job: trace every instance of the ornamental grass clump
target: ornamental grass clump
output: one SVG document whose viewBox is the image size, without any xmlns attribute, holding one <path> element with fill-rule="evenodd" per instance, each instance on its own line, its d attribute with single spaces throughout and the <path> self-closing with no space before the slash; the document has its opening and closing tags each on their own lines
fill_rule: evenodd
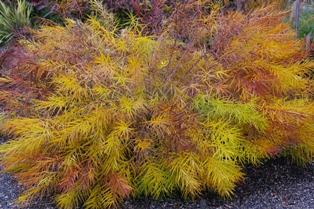
<svg viewBox="0 0 314 209">
<path fill-rule="evenodd" d="M 30 17 L 32 9 L 28 2 L 24 0 L 18 0 L 15 5 L 12 4 L 8 5 L 6 4 L 2 1 L 0 1 L 0 45 L 2 45 L 10 41 L 14 36 L 25 35 L 27 31 L 27 29 L 26 28 L 30 26 Z"/>
<path fill-rule="evenodd" d="M 143 195 L 159 198 L 170 195 L 175 191 L 180 191 L 184 197 L 197 196 L 207 189 L 211 189 L 225 197 L 230 197 L 235 187 L 243 178 L 242 168 L 249 163 L 257 165 L 266 158 L 284 155 L 301 164 L 311 161 L 314 148 L 313 100 L 310 96 L 313 89 L 312 81 L 305 76 L 307 70 L 314 66 L 314 62 L 306 59 L 308 55 L 303 49 L 303 41 L 294 39 L 294 32 L 282 21 L 286 14 L 276 12 L 270 7 L 259 9 L 247 15 L 239 13 L 222 15 L 218 6 L 205 7 L 197 3 L 181 6 L 165 21 L 160 36 L 146 36 L 141 33 L 144 27 L 133 22 L 132 27 L 118 30 L 110 15 L 104 15 L 100 18 L 92 17 L 85 23 L 68 19 L 66 26 L 44 26 L 34 34 L 34 41 L 25 44 L 30 53 L 21 68 L 37 81 L 29 84 L 45 90 L 45 95 L 40 99 L 33 99 L 31 115 L 22 117 L 12 113 L 1 121 L 0 131 L 12 139 L 0 146 L 1 162 L 7 172 L 14 173 L 20 182 L 28 188 L 18 199 L 22 204 L 51 193 L 60 208 L 74 208 L 80 205 L 86 208 L 102 208 L 117 207 L 125 198 Z"/>
</svg>

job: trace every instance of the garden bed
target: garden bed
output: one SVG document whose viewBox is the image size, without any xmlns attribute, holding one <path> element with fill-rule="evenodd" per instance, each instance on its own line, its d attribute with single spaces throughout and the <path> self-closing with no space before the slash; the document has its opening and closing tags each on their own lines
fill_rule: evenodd
<svg viewBox="0 0 314 209">
<path fill-rule="evenodd" d="M 179 197 L 168 198 L 161 200 L 155 200 L 148 198 L 131 199 L 124 202 L 120 207 L 124 209 L 158 209 L 165 208 L 169 209 L 188 208 L 199 208 L 208 209 L 221 208 L 262 209 L 266 208 L 279 209 L 284 208 L 297 209 L 295 208 L 309 209 L 313 207 L 314 203 L 314 163 L 305 167 L 301 167 L 287 163 L 284 159 L 278 158 L 267 162 L 259 167 L 248 166 L 245 172 L 247 175 L 244 182 L 238 186 L 232 199 L 225 200 L 217 195 L 207 191 L 203 196 L 194 200 L 185 200 Z M 13 200 L 18 197 L 22 189 L 11 175 L 0 173 L 0 209 L 16 209 L 20 207 L 13 204 Z M 42 201 L 37 201 L 28 206 L 26 209 L 53 209 L 57 208 L 48 198 Z"/>
</svg>

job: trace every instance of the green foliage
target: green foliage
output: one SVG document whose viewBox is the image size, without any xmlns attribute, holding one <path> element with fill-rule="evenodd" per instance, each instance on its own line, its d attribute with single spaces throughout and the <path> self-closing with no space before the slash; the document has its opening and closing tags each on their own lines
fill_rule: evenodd
<svg viewBox="0 0 314 209">
<path fill-rule="evenodd" d="M 207 114 L 207 118 L 211 118 L 229 120 L 237 124 L 244 125 L 248 125 L 250 124 L 254 126 L 254 128 L 258 129 L 261 131 L 265 131 L 267 124 L 267 120 L 263 116 L 258 110 L 258 106 L 253 100 L 243 104 L 238 104 L 228 100 L 223 101 L 223 100 L 216 98 L 211 98 L 206 95 L 202 95 L 198 94 L 194 101 L 194 104 L 196 109 L 204 114 Z"/>
<path fill-rule="evenodd" d="M 304 59 L 308 55 L 302 51 L 302 42 L 294 40 L 294 32 L 282 21 L 286 13 L 273 12 L 272 7 L 263 8 L 246 15 L 240 13 L 221 15 L 219 7 L 213 5 L 210 10 L 198 2 L 183 6 L 167 20 L 158 36 L 143 36 L 143 27 L 134 21 L 132 26 L 118 31 L 114 19 L 103 8 L 86 22 L 67 20 L 66 26 L 45 26 L 34 32 L 34 41 L 25 43 L 28 52 L 19 69 L 30 74 L 35 81 L 33 85 L 46 91 L 43 97 L 33 100 L 31 113 L 23 117 L 13 114 L 0 123 L 0 130 L 12 138 L 0 147 L 1 162 L 7 172 L 13 172 L 21 183 L 28 188 L 19 198 L 19 202 L 27 202 L 47 194 L 55 194 L 55 200 L 60 208 L 74 208 L 81 204 L 88 208 L 104 208 L 115 207 L 127 197 L 145 195 L 157 198 L 169 195 L 174 191 L 180 191 L 184 197 L 201 195 L 203 190 L 212 189 L 225 197 L 230 197 L 235 187 L 243 178 L 242 168 L 248 163 L 258 164 L 266 158 L 274 157 L 285 153 L 301 164 L 311 161 L 314 146 L 313 99 L 309 96 L 313 89 L 312 81 L 303 76 L 307 69 L 314 66 L 313 61 Z M 16 78 L 9 76 L 0 82 L 10 82 Z"/>
<path fill-rule="evenodd" d="M 32 9 L 31 18 L 33 27 L 37 27 L 43 24 L 63 24 L 64 20 L 64 16 L 60 10 L 60 6 L 54 1 L 35 1 L 37 2 L 32 1 L 31 3 Z"/>
<path fill-rule="evenodd" d="M 299 38 L 303 38 L 309 35 L 313 40 L 314 36 L 314 3 L 308 3 L 303 5 L 301 10 L 299 22 L 300 27 L 298 33 Z"/>
<path fill-rule="evenodd" d="M 28 2 L 25 0 L 18 0 L 16 5 L 8 5 L 6 4 L 2 1 L 0 1 L 0 44 L 4 44 L 11 40 L 14 36 L 20 34 L 24 34 L 26 29 L 26 27 L 30 25 L 30 17 L 32 9 Z"/>
</svg>

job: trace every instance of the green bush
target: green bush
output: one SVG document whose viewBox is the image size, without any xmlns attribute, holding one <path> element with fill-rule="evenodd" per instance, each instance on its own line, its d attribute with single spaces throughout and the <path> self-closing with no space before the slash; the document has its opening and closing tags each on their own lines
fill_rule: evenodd
<svg viewBox="0 0 314 209">
<path fill-rule="evenodd" d="M 33 76 L 37 82 L 30 84 L 48 91 L 47 96 L 33 101 L 33 112 L 27 117 L 19 117 L 13 114 L 0 123 L 0 131 L 12 137 L 10 141 L 0 146 L 1 160 L 6 172 L 12 172 L 27 189 L 19 198 L 20 202 L 27 202 L 47 194 L 54 194 L 55 200 L 60 208 L 74 208 L 81 204 L 86 208 L 106 208 L 115 206 L 129 196 L 147 195 L 156 198 L 170 195 L 175 191 L 180 191 L 184 197 L 201 195 L 203 190 L 212 189 L 226 197 L 230 197 L 235 187 L 243 178 L 242 168 L 248 163 L 259 164 L 263 159 L 283 155 L 292 156 L 293 161 L 303 164 L 312 161 L 314 124 L 313 100 L 309 95 L 313 90 L 312 81 L 302 75 L 314 62 L 305 59 L 302 42 L 294 40 L 294 34 L 289 25 L 282 22 L 285 13 L 274 12 L 271 7 L 263 8 L 246 15 L 238 13 L 221 16 L 219 7 L 206 8 L 201 4 L 194 3 L 180 7 L 165 23 L 159 36 L 144 36 L 140 24 L 117 32 L 112 16 L 103 12 L 100 19 L 91 18 L 85 23 L 69 20 L 65 26 L 43 27 L 34 33 L 34 41 L 25 44 L 29 51 L 27 58 L 20 62 L 20 69 Z M 4 82 L 14 82 L 14 76 Z"/>
<path fill-rule="evenodd" d="M 14 36 L 19 35 L 24 35 L 27 31 L 26 32 L 26 27 L 30 25 L 30 17 L 32 9 L 28 2 L 25 0 L 18 0 L 16 5 L 11 4 L 11 5 L 6 4 L 2 1 L 0 1 L 0 44 L 4 44 L 11 40 Z"/>
<path fill-rule="evenodd" d="M 308 3 L 304 5 L 303 6 L 301 10 L 299 22 L 300 27 L 298 33 L 299 38 L 303 38 L 310 34 L 312 39 L 314 38 L 314 3 Z"/>
</svg>

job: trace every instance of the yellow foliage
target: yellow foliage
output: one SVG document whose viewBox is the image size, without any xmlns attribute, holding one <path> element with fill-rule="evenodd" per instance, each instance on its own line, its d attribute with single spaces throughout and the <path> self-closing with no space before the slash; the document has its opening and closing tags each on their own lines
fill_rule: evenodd
<svg viewBox="0 0 314 209">
<path fill-rule="evenodd" d="M 204 176 L 205 182 L 207 186 L 211 187 L 217 191 L 222 195 L 227 197 L 232 195 L 235 184 L 236 183 L 241 181 L 243 177 L 243 174 L 239 171 L 240 169 L 238 165 L 233 161 L 228 160 L 224 160 L 222 161 L 215 158 L 210 158 L 204 162 L 204 169 L 205 167 Z"/>
</svg>

